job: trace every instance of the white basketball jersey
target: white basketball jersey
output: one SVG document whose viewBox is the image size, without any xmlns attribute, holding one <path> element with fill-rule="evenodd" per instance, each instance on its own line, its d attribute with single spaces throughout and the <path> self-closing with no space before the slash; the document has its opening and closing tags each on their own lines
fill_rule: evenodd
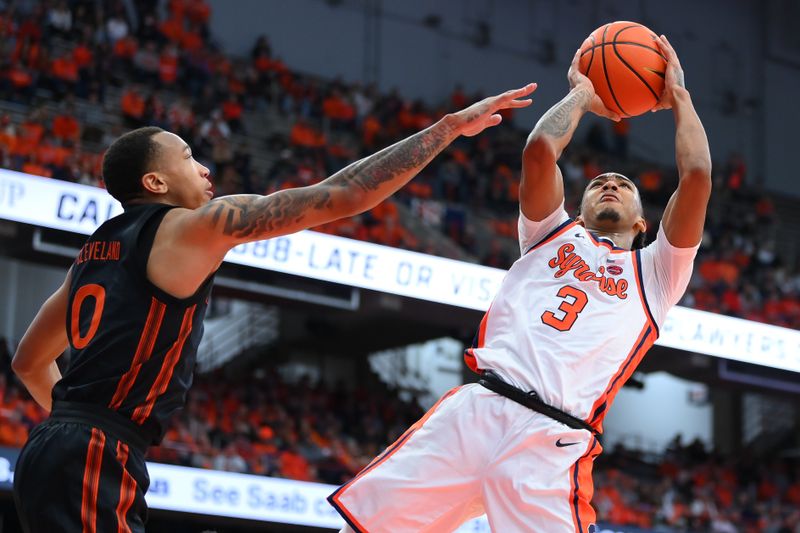
<svg viewBox="0 0 800 533">
<path fill-rule="evenodd" d="M 520 214 L 519 229 L 522 256 L 510 269 L 481 323 L 472 348 L 466 351 L 466 363 L 475 371 L 491 369 L 518 388 L 536 391 L 544 401 L 601 429 L 602 420 L 619 388 L 629 378 L 657 337 L 668 310 L 679 300 L 688 284 L 697 247 L 680 249 L 669 244 L 661 227 L 655 241 L 642 250 L 632 251 L 616 248 L 608 239 L 599 239 L 569 218 L 563 206 L 541 222 L 532 222 Z"/>
</svg>

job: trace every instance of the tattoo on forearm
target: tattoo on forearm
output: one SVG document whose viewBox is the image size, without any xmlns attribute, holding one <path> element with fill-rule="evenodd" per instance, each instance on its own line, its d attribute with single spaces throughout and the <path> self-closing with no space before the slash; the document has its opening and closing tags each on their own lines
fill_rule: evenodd
<svg viewBox="0 0 800 533">
<path fill-rule="evenodd" d="M 268 235 L 287 226 L 299 223 L 310 210 L 334 209 L 331 187 L 357 188 L 364 192 L 376 191 L 385 183 L 397 180 L 396 186 L 387 191 L 386 196 L 403 185 L 449 143 L 451 127 L 444 123 L 440 123 L 346 167 L 326 180 L 324 186 L 293 189 L 269 196 L 241 195 L 220 198 L 202 207 L 214 227 L 221 227 L 223 234 L 239 239 L 245 239 Z"/>
<path fill-rule="evenodd" d="M 270 196 L 244 195 L 220 198 L 204 207 L 212 214 L 212 225 L 216 227 L 222 222 L 222 234 L 236 238 L 248 238 L 253 236 L 264 235 L 301 220 L 309 209 L 322 209 L 330 206 L 330 192 L 325 189 L 306 188 Z"/>
<path fill-rule="evenodd" d="M 445 147 L 449 144 L 450 127 L 443 122 L 435 126 L 427 129 L 384 149 L 377 153 L 352 164 L 332 176 L 327 181 L 329 185 L 346 187 L 354 185 L 366 192 L 377 190 L 382 184 L 389 182 L 407 174 L 411 171 L 420 169 Z"/>
<path fill-rule="evenodd" d="M 583 112 L 587 111 L 591 101 L 589 93 L 583 89 L 570 94 L 560 102 L 554 106 L 544 114 L 534 129 L 534 134 L 538 132 L 543 133 L 556 138 L 560 138 L 569 132 L 572 125 L 572 116 L 573 110 L 579 107 Z"/>
</svg>

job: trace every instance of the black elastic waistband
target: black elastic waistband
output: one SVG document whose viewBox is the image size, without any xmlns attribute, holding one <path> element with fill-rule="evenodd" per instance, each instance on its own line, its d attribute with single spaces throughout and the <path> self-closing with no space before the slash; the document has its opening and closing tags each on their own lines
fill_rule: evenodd
<svg viewBox="0 0 800 533">
<path fill-rule="evenodd" d="M 117 412 L 102 406 L 88 403 L 61 401 L 55 401 L 49 418 L 56 421 L 82 423 L 96 427 L 140 451 L 143 455 L 147 450 L 150 441 L 149 436 L 145 434 L 142 427 Z"/>
<path fill-rule="evenodd" d="M 585 421 L 548 404 L 541 400 L 535 391 L 527 392 L 523 391 L 504 381 L 494 373 L 490 371 L 484 371 L 481 375 L 478 383 L 488 389 L 528 408 L 551 418 L 574 429 L 581 429 L 586 430 L 597 436 L 601 435 L 598 431 Z"/>
</svg>

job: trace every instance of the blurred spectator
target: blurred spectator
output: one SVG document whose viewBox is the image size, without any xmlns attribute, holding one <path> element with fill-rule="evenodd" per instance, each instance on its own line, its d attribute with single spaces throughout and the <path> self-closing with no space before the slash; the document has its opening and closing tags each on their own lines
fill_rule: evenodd
<svg viewBox="0 0 800 533">
<path fill-rule="evenodd" d="M 80 125 L 75 115 L 75 106 L 70 103 L 65 105 L 60 113 L 54 117 L 52 125 L 52 133 L 55 138 L 65 141 L 77 142 L 80 137 Z"/>
<path fill-rule="evenodd" d="M 237 451 L 235 444 L 231 442 L 225 446 L 221 452 L 216 455 L 211 464 L 212 469 L 240 473 L 244 473 L 248 472 L 247 464 L 242 456 Z"/>
<path fill-rule="evenodd" d="M 144 117 L 146 102 L 138 86 L 132 86 L 124 92 L 120 104 L 123 117 L 127 126 L 131 128 L 136 128 L 144 125 Z"/>
<path fill-rule="evenodd" d="M 118 4 L 113 14 L 109 16 L 106 22 L 105 27 L 107 36 L 112 45 L 120 39 L 127 37 L 129 33 L 129 27 L 124 14 L 124 9 L 122 5 Z"/>
<path fill-rule="evenodd" d="M 156 85 L 160 79 L 161 58 L 158 52 L 157 46 L 155 42 L 149 41 L 134 54 L 132 61 L 134 68 L 135 75 L 142 81 L 151 85 Z"/>
<path fill-rule="evenodd" d="M 47 26 L 50 31 L 63 38 L 69 37 L 72 29 L 72 14 L 65 0 L 60 0 L 48 9 L 47 16 Z"/>
<path fill-rule="evenodd" d="M 170 87 L 174 85 L 178 79 L 179 67 L 179 56 L 177 48 L 173 45 L 170 45 L 165 47 L 159 58 L 158 67 L 158 79 L 162 86 Z"/>
</svg>

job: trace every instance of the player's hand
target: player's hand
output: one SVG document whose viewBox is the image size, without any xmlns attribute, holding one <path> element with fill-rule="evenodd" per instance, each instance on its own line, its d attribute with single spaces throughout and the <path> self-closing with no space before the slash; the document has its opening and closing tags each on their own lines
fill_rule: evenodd
<svg viewBox="0 0 800 533">
<path fill-rule="evenodd" d="M 537 83 L 531 83 L 519 89 L 510 90 L 498 95 L 486 98 L 452 115 L 457 119 L 456 126 L 460 135 L 473 136 L 481 132 L 485 129 L 500 124 L 502 117 L 497 112 L 503 109 L 525 108 L 532 103 L 532 99 L 520 99 L 533 93 L 537 87 Z"/>
<path fill-rule="evenodd" d="M 664 90 L 659 101 L 651 111 L 653 112 L 665 109 L 669 109 L 672 107 L 674 91 L 678 88 L 685 89 L 684 73 L 675 51 L 665 36 L 661 35 L 656 41 L 662 53 L 667 59 L 665 78 Z"/>
<path fill-rule="evenodd" d="M 576 52 L 571 63 L 567 76 L 571 89 L 579 88 L 583 90 L 590 91 L 592 97 L 590 106 L 587 110 L 599 116 L 604 117 L 617 122 L 622 119 L 620 115 L 608 109 L 597 94 L 590 79 L 585 75 L 580 72 L 579 64 L 581 53 L 581 47 Z"/>
</svg>

